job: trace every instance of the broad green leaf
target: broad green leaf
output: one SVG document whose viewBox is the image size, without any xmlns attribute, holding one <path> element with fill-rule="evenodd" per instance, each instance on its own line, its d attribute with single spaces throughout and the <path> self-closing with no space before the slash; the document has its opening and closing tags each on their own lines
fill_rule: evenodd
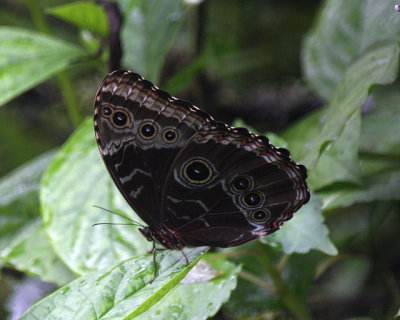
<svg viewBox="0 0 400 320">
<path fill-rule="evenodd" d="M 364 115 L 362 125 L 362 132 L 360 144 L 360 151 L 369 154 L 374 153 L 383 155 L 400 156 L 400 107 L 399 109 L 400 93 L 399 86 L 396 82 L 396 84 L 379 88 L 377 88 L 372 95 L 368 106 L 370 110 Z"/>
<path fill-rule="evenodd" d="M 314 27 L 306 39 L 302 53 L 302 61 L 304 73 L 309 84 L 323 97 L 328 100 L 333 95 L 336 86 L 342 78 L 349 65 L 357 58 L 365 52 L 367 48 L 383 40 L 392 39 L 400 40 L 400 21 L 397 13 L 394 9 L 394 3 L 390 0 L 327 0 L 324 5 Z"/>
<path fill-rule="evenodd" d="M 42 320 L 51 319 L 77 319 L 84 320 L 95 319 L 132 319 L 150 308 L 178 284 L 190 270 L 197 261 L 205 248 L 184 249 L 191 263 L 188 268 L 181 252 L 169 250 L 157 253 L 156 259 L 158 267 L 158 273 L 156 279 L 151 283 L 154 267 L 152 255 L 147 254 L 129 259 L 109 269 L 89 274 L 72 282 L 40 301 L 28 310 L 20 319 L 38 319 Z"/>
<path fill-rule="evenodd" d="M 321 213 L 321 208 L 322 204 L 316 195 L 312 195 L 310 202 L 303 206 L 298 212 L 294 214 L 293 218 L 287 222 L 285 222 L 280 230 L 266 237 L 261 239 L 262 242 L 273 246 L 277 246 L 287 254 L 298 253 L 306 253 L 313 249 L 323 252 L 330 255 L 337 255 L 337 250 L 328 237 L 329 230 L 324 223 L 324 219 Z"/>
<path fill-rule="evenodd" d="M 371 202 L 378 200 L 389 201 L 393 200 L 400 201 L 400 170 L 385 172 L 364 177 L 361 187 L 353 187 L 343 188 L 321 192 L 321 196 L 323 199 L 323 209 L 325 210 L 351 206 L 356 203 Z"/>
<path fill-rule="evenodd" d="M 306 143 L 303 154 L 304 158 L 301 162 L 308 168 L 315 166 L 319 157 L 331 143 L 337 140 L 343 132 L 346 124 L 356 112 L 360 112 L 359 110 L 367 100 L 369 93 L 373 85 L 391 83 L 396 77 L 398 69 L 399 53 L 399 44 L 391 42 L 386 42 L 370 50 L 348 68 L 343 78 L 337 87 L 329 105 L 319 133 L 316 137 Z"/>
<path fill-rule="evenodd" d="M 28 30 L 2 26 L 0 29 L 0 80 L 2 84 L 0 88 L 0 105 L 4 104 L 20 94 L 46 80 L 58 72 L 67 69 L 71 63 L 84 56 L 85 52 L 78 47 L 72 44 L 44 34 Z"/>
<path fill-rule="evenodd" d="M 151 248 L 151 244 L 141 235 L 136 226 L 130 225 L 109 225 L 91 226 L 99 222 L 122 223 L 129 223 L 129 221 L 100 209 L 92 207 L 95 205 L 118 212 L 136 221 L 140 221 L 115 187 L 99 154 L 94 136 L 93 119 L 88 119 L 79 127 L 62 148 L 43 177 L 40 197 L 44 224 L 53 246 L 57 253 L 70 269 L 79 274 L 83 274 L 108 267 L 139 253 L 145 252 Z"/>
<path fill-rule="evenodd" d="M 316 166 L 309 171 L 308 183 L 314 190 L 331 185 L 331 184 L 340 182 L 360 184 L 361 178 L 358 154 L 358 149 L 361 127 L 361 117 L 360 112 L 355 112 L 347 122 L 341 135 L 329 147 L 320 157 Z"/>
<path fill-rule="evenodd" d="M 137 72 L 154 83 L 158 82 L 160 74 L 165 58 L 177 32 L 181 26 L 188 13 L 189 7 L 184 5 L 181 0 L 160 1 L 156 0 L 120 0 L 122 6 L 122 10 L 125 14 L 124 19 L 125 22 L 121 33 L 122 41 L 125 45 L 125 54 L 123 60 L 123 64 L 132 70 Z"/>
<path fill-rule="evenodd" d="M 315 167 L 309 169 L 307 182 L 313 191 L 321 188 L 337 182 L 360 183 L 360 174 L 358 154 L 358 147 L 361 121 L 359 113 L 355 113 L 352 117 L 346 124 L 342 134 L 329 147 L 320 157 Z M 285 132 L 284 137 L 288 142 L 290 150 L 295 158 L 304 155 L 304 145 L 319 134 L 319 125 L 324 116 L 325 109 L 313 113 L 293 126 Z"/>
<path fill-rule="evenodd" d="M 79 28 L 88 30 L 97 34 L 105 38 L 108 36 L 109 30 L 108 20 L 104 9 L 100 6 L 92 2 L 76 1 L 59 6 L 47 9 L 46 12 L 77 26 Z"/>
<path fill-rule="evenodd" d="M 227 301 L 231 292 L 236 286 L 236 280 L 240 267 L 234 265 L 222 259 L 214 260 L 210 255 L 208 260 L 206 255 L 206 261 L 210 262 L 211 266 L 214 267 L 217 274 L 215 278 L 208 281 L 191 283 L 181 283 L 165 298 L 135 319 L 147 320 L 166 319 L 194 320 L 207 319 L 214 315 L 219 309 L 223 303 Z M 188 275 L 189 277 L 196 267 L 200 265 L 200 262 L 191 271 Z"/>
<path fill-rule="evenodd" d="M 400 128 L 397 124 L 400 122 L 400 114 L 398 104 L 400 97 L 397 84 L 377 88 L 369 98 L 366 107 L 367 111 L 362 117 L 360 143 L 360 163 L 362 175 L 368 175 L 399 168 L 398 152 L 399 148 Z M 356 143 L 359 129 L 355 128 L 351 119 L 346 125 L 341 136 L 321 156 L 316 166 L 308 171 L 309 175 L 307 182 L 313 190 L 326 186 L 334 182 L 347 182 L 360 183 L 359 177 L 356 173 L 358 160 Z M 310 140 L 319 134 L 319 127 L 326 111 L 324 109 L 313 113 L 296 124 L 286 131 L 283 136 L 288 142 L 288 147 L 295 159 L 304 156 L 304 145 Z"/>
<path fill-rule="evenodd" d="M 41 219 L 38 218 L 28 224 L 14 235 L 7 247 L 0 251 L 0 256 L 5 262 L 14 266 L 15 268 L 28 274 L 40 277 L 43 281 L 52 282 L 62 286 L 75 278 L 72 274 L 55 254 L 48 240 L 47 234 L 45 233 Z"/>
<path fill-rule="evenodd" d="M 305 155 L 304 149 L 307 142 L 313 139 L 319 133 L 319 129 L 322 123 L 322 120 L 326 111 L 325 107 L 324 109 L 318 110 L 310 114 L 293 125 L 284 132 L 282 136 L 287 141 L 289 149 L 292 155 L 296 159 L 302 159 Z"/>
<path fill-rule="evenodd" d="M 10 242 L 19 231 L 39 216 L 39 198 L 38 196 L 41 176 L 52 160 L 54 156 L 54 150 L 41 155 L 16 169 L 0 179 L 0 250 L 7 248 Z"/>
</svg>

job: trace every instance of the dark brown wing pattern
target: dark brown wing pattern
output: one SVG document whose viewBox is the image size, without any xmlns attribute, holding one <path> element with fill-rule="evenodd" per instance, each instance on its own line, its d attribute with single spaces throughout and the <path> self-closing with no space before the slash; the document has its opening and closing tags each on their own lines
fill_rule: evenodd
<svg viewBox="0 0 400 320">
<path fill-rule="evenodd" d="M 95 133 L 100 152 L 113 180 L 130 205 L 149 226 L 141 231 L 147 238 L 158 242 L 168 248 L 180 249 L 184 246 L 212 246 L 225 247 L 238 245 L 274 232 L 304 204 L 309 200 L 310 194 L 305 180 L 307 176 L 305 167 L 292 161 L 288 150 L 272 146 L 266 137 L 254 135 L 244 128 L 233 128 L 214 120 L 206 113 L 189 103 L 172 97 L 135 73 L 120 70 L 107 75 L 100 87 L 95 98 L 94 117 Z"/>
<path fill-rule="evenodd" d="M 187 102 L 172 97 L 167 93 L 159 89 L 139 75 L 129 71 L 119 70 L 108 75 L 103 81 L 96 94 L 94 110 L 94 118 L 95 134 L 100 152 L 108 170 L 113 180 L 127 201 L 145 222 L 153 226 L 160 226 L 160 209 L 162 186 L 176 155 L 188 139 L 206 124 L 213 121 L 209 115 Z"/>
<path fill-rule="evenodd" d="M 306 168 L 291 161 L 288 150 L 275 147 L 269 143 L 268 139 L 251 134 L 245 129 L 237 129 L 221 125 L 204 128 L 191 138 L 177 156 L 167 179 L 161 205 L 165 225 L 170 229 L 188 246 L 199 246 L 206 245 L 220 247 L 235 246 L 271 233 L 279 229 L 283 222 L 291 218 L 294 212 L 309 200 L 309 191 L 305 182 L 306 176 Z"/>
</svg>

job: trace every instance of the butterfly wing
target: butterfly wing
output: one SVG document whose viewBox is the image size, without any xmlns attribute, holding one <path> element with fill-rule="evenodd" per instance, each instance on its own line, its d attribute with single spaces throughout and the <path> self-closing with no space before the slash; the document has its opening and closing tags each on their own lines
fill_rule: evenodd
<svg viewBox="0 0 400 320">
<path fill-rule="evenodd" d="M 256 136 L 241 128 L 231 128 L 224 125 L 205 127 L 191 138 L 177 156 L 166 182 L 162 198 L 163 222 L 166 227 L 174 232 L 176 237 L 188 246 L 197 246 L 204 245 L 220 247 L 235 246 L 271 233 L 279 229 L 283 222 L 291 218 L 294 212 L 309 200 L 309 191 L 305 181 L 306 177 L 306 169 L 292 161 L 288 150 L 274 147 L 265 137 Z"/>
<path fill-rule="evenodd" d="M 177 154 L 186 142 L 201 128 L 212 121 L 211 117 L 188 102 L 174 98 L 137 74 L 129 71 L 119 70 L 111 73 L 104 79 L 96 95 L 94 109 L 94 124 L 97 143 L 105 164 L 112 178 L 122 194 L 130 205 L 145 222 L 152 226 L 159 226 L 160 220 L 160 207 L 162 188 L 169 170 Z"/>
</svg>

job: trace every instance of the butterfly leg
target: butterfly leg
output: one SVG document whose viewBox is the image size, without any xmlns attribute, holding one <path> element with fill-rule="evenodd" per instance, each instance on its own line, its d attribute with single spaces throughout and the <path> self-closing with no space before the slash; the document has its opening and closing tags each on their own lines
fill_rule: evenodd
<svg viewBox="0 0 400 320">
<path fill-rule="evenodd" d="M 183 250 L 183 248 L 180 248 L 180 250 L 186 261 L 187 267 L 189 264 L 189 260 L 187 256 Z"/>
<path fill-rule="evenodd" d="M 156 251 L 158 251 L 169 250 L 167 248 L 155 248 Z M 154 248 L 152 249 L 148 251 L 145 252 L 147 253 L 153 253 L 154 249 Z M 154 243 L 153 246 L 154 247 Z"/>
<path fill-rule="evenodd" d="M 151 252 L 153 254 L 153 258 L 154 272 L 153 277 L 150 282 L 150 284 L 155 280 L 157 273 L 156 255 L 157 247 L 156 249 L 155 242 L 153 242 L 153 247 L 151 251 L 149 253 Z"/>
</svg>

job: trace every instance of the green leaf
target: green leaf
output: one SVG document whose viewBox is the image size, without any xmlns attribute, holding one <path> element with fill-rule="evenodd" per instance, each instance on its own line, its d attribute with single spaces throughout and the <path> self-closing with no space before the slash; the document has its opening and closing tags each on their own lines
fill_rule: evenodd
<svg viewBox="0 0 400 320">
<path fill-rule="evenodd" d="M 365 114 L 363 118 L 361 139 L 360 144 L 360 151 L 369 154 L 374 153 L 382 155 L 400 156 L 400 107 L 399 109 L 400 93 L 399 86 L 397 83 L 393 85 L 377 88 L 369 100 L 368 105 L 370 111 Z"/>
<path fill-rule="evenodd" d="M 307 167 L 314 167 L 320 155 L 328 148 L 330 144 L 338 139 L 343 132 L 346 124 L 357 111 L 363 106 L 366 101 L 372 86 L 378 84 L 387 84 L 393 82 L 397 74 L 399 58 L 399 44 L 391 42 L 386 42 L 370 50 L 348 68 L 343 78 L 338 85 L 330 102 L 322 125 L 319 134 L 305 145 L 303 154 L 304 158 L 301 162 Z"/>
<path fill-rule="evenodd" d="M 360 134 L 361 119 L 359 113 L 354 113 L 353 117 L 348 121 L 342 133 L 321 156 L 315 167 L 309 168 L 307 182 L 312 190 L 317 190 L 321 188 L 337 182 L 360 183 L 360 172 L 358 154 L 358 146 Z M 288 142 L 289 148 L 294 158 L 300 158 L 300 154 L 304 156 L 304 145 L 319 134 L 319 126 L 326 110 L 320 110 L 313 113 L 296 124 L 286 131 L 283 136 Z"/>
<path fill-rule="evenodd" d="M 96 4 L 91 2 L 78 1 L 47 9 L 46 12 L 72 24 L 73 24 L 82 29 L 85 29 L 95 33 L 105 38 L 107 37 L 109 32 L 109 28 L 107 16 L 103 8 Z"/>
<path fill-rule="evenodd" d="M 123 60 L 123 64 L 129 68 L 141 74 L 146 78 L 155 83 L 159 81 L 160 72 L 169 49 L 177 33 L 188 13 L 191 6 L 185 6 L 181 0 L 160 1 L 156 0 L 126 0 L 121 2 L 125 22 L 121 32 L 122 41 L 125 45 L 125 54 Z"/>
<path fill-rule="evenodd" d="M 109 225 L 91 226 L 98 222 L 120 223 L 130 223 L 116 215 L 94 207 L 94 205 L 118 212 L 136 221 L 141 221 L 132 211 L 112 182 L 100 156 L 94 136 L 93 119 L 88 119 L 78 128 L 61 149 L 43 177 L 40 197 L 41 201 L 43 221 L 54 248 L 58 254 L 71 270 L 78 274 L 82 274 L 111 266 L 136 254 L 145 252 L 151 248 L 151 244 L 141 235 L 136 226 L 130 225 Z"/>
<path fill-rule="evenodd" d="M 40 218 L 28 223 L 26 227 L 22 228 L 15 234 L 7 247 L 0 251 L 0 258 L 7 263 L 12 265 L 17 269 L 32 275 L 40 277 L 43 281 L 52 282 L 62 286 L 75 278 L 72 274 L 55 254 L 49 242 Z"/>
<path fill-rule="evenodd" d="M 291 153 L 293 158 L 300 159 L 305 156 L 304 147 L 306 143 L 314 138 L 319 132 L 319 128 L 322 122 L 322 118 L 324 117 L 324 113 L 326 113 L 326 109 L 322 109 L 311 113 L 307 116 L 288 128 L 283 134 L 283 138 L 287 141 L 288 147 Z"/>
<path fill-rule="evenodd" d="M 264 243 L 274 246 L 279 246 L 286 254 L 299 253 L 306 253 L 313 249 L 323 252 L 330 255 L 337 255 L 337 250 L 328 237 L 329 230 L 324 223 L 324 219 L 321 213 L 321 208 L 322 204 L 316 195 L 312 195 L 311 200 L 296 213 L 292 219 L 284 224 L 280 230 L 260 240 Z"/>
<path fill-rule="evenodd" d="M 17 269 L 39 277 L 43 280 L 56 283 L 61 285 L 71 280 L 74 277 L 56 256 L 48 241 L 47 236 L 44 231 L 39 215 L 39 195 L 40 180 L 43 173 L 54 157 L 56 151 L 51 151 L 43 154 L 16 169 L 0 180 L 0 219 L 1 223 L 0 234 L 0 260 L 4 262 L 12 265 Z"/>
<path fill-rule="evenodd" d="M 241 268 L 223 259 L 214 259 L 212 255 L 208 255 L 205 259 L 210 263 L 217 273 L 214 279 L 207 281 L 191 283 L 181 283 L 166 297 L 158 303 L 135 319 L 165 319 L 196 320 L 207 319 L 214 315 L 219 309 L 223 303 L 227 301 L 231 292 L 236 286 L 237 275 Z M 203 261 L 202 259 L 188 274 L 189 277 Z"/>
<path fill-rule="evenodd" d="M 14 98 L 23 92 L 33 87 L 49 78 L 58 72 L 67 68 L 74 61 L 84 56 L 85 52 L 72 44 L 41 33 L 10 27 L 0 27 L 0 81 L 2 84 L 0 88 L 0 106 Z"/>
<path fill-rule="evenodd" d="M 158 274 L 155 280 L 151 283 L 154 268 L 152 254 L 147 254 L 129 259 L 110 269 L 90 274 L 80 278 L 65 286 L 39 302 L 29 309 L 20 319 L 55 319 L 59 318 L 66 319 L 131 319 L 144 312 L 155 304 L 181 281 L 198 260 L 205 248 L 197 248 L 193 249 L 185 249 L 186 254 L 192 263 L 187 268 L 185 260 L 181 252 L 171 250 L 157 253 Z"/>
<path fill-rule="evenodd" d="M 356 203 L 366 202 L 370 202 L 378 200 L 388 201 L 395 200 L 400 201 L 400 170 L 385 172 L 364 177 L 361 187 L 353 187 L 343 188 L 321 192 L 320 194 L 323 199 L 323 209 L 327 210 L 344 207 L 347 207 Z"/>
<path fill-rule="evenodd" d="M 337 182 L 359 184 L 361 181 L 361 177 L 358 154 L 358 149 L 361 127 L 361 116 L 359 112 L 355 112 L 346 124 L 341 135 L 329 147 L 321 156 L 316 166 L 309 171 L 308 184 L 315 190 L 325 187 Z"/>
<path fill-rule="evenodd" d="M 0 250 L 6 248 L 16 233 L 26 225 L 29 225 L 31 221 L 39 216 L 39 202 L 38 195 L 40 184 L 40 180 L 43 173 L 53 159 L 55 152 L 51 151 L 39 156 L 25 164 L 19 167 L 7 175 L 0 179 Z"/>
<path fill-rule="evenodd" d="M 324 5 L 314 27 L 306 39 L 302 53 L 302 61 L 304 73 L 309 84 L 323 97 L 328 100 L 334 92 L 336 86 L 342 78 L 349 65 L 366 51 L 366 49 L 383 40 L 391 39 L 400 40 L 400 21 L 391 1 L 373 0 L 328 0 Z"/>
</svg>

